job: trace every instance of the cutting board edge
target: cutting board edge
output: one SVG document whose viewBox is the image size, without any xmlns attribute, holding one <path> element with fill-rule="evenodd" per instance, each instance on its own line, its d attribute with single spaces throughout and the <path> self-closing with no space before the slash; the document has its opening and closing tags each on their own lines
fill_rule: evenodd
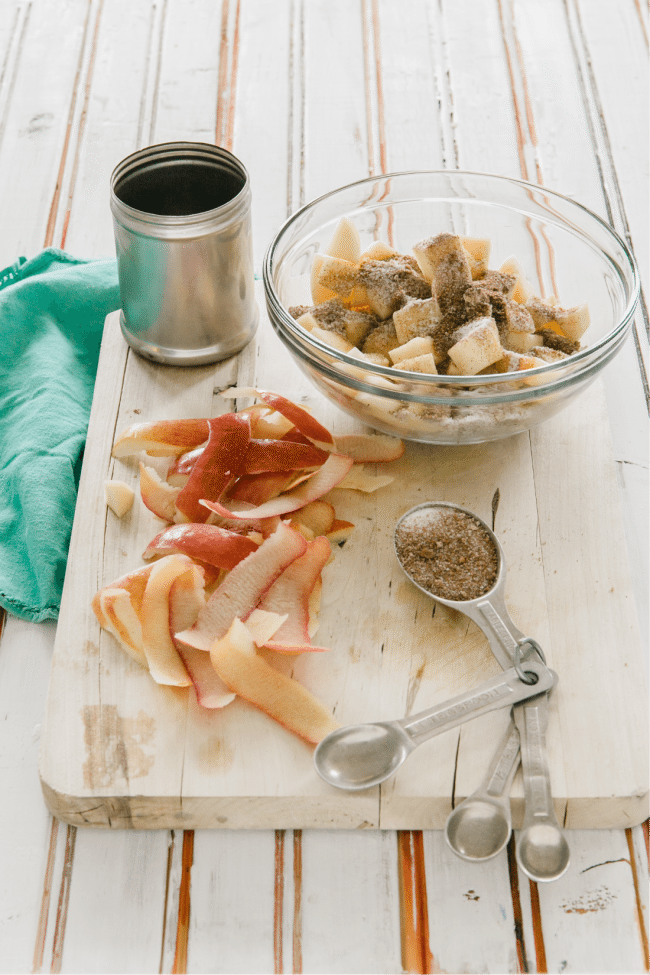
<svg viewBox="0 0 650 975">
<path fill-rule="evenodd" d="M 300 802 L 284 797 L 192 797 L 181 800 L 175 797 L 121 796 L 70 796 L 51 787 L 41 775 L 41 787 L 48 810 L 60 821 L 79 827 L 101 829 L 322 829 L 442 830 L 452 808 L 451 800 L 444 798 L 404 797 L 381 806 L 380 816 L 378 798 L 365 796 L 301 797 Z M 650 792 L 622 797 L 554 799 L 557 817 L 568 831 L 591 829 L 626 829 L 640 825 L 648 818 Z M 523 817 L 523 800 L 514 800 L 512 809 L 514 830 L 520 828 Z"/>
</svg>

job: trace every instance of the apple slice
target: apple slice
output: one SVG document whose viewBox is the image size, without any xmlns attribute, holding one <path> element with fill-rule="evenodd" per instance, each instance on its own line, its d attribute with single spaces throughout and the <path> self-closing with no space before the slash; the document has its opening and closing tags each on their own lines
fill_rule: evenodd
<svg viewBox="0 0 650 975">
<path fill-rule="evenodd" d="M 347 540 L 354 528 L 354 524 L 344 520 L 335 519 L 327 533 L 328 540 L 333 544 L 339 544 Z"/>
<path fill-rule="evenodd" d="M 334 439 L 331 433 L 323 426 L 306 410 L 279 394 L 250 387 L 243 387 L 223 391 L 220 395 L 227 399 L 241 396 L 256 397 L 281 414 L 294 424 L 296 428 L 310 440 L 326 450 L 331 450 L 334 444 Z"/>
<path fill-rule="evenodd" d="M 354 463 L 352 459 L 332 452 L 320 469 L 308 479 L 292 490 L 243 513 L 236 510 L 230 510 L 220 503 L 202 499 L 201 503 L 224 518 L 264 518 L 276 515 L 280 516 L 303 507 L 308 503 L 319 498 L 334 487 L 347 475 Z"/>
<path fill-rule="evenodd" d="M 274 410 L 272 410 L 264 404 L 258 404 L 257 407 L 253 407 L 248 409 L 255 409 L 261 407 L 265 412 L 257 414 L 256 416 L 251 417 L 251 434 L 256 438 L 262 438 L 281 439 L 292 430 L 294 425 L 291 420 Z"/>
<path fill-rule="evenodd" d="M 319 576 L 309 596 L 308 603 L 308 633 L 310 641 L 317 631 L 319 626 L 319 622 L 318 618 L 320 610 L 322 590 L 322 577 Z"/>
<path fill-rule="evenodd" d="M 177 577 L 186 572 L 192 564 L 188 557 L 181 555 L 171 555 L 154 564 L 147 582 L 142 602 L 141 615 L 143 647 L 150 671 L 156 683 L 181 687 L 190 685 L 190 678 L 175 646 L 170 628 L 170 590 Z"/>
<path fill-rule="evenodd" d="M 257 653 L 254 641 L 243 623 L 236 617 L 225 636 L 215 642 L 210 649 L 210 659 L 216 671 L 224 682 L 234 692 L 268 714 L 273 719 L 311 744 L 315 744 L 339 726 L 325 706 L 297 681 L 277 671 Z"/>
<path fill-rule="evenodd" d="M 292 516 L 290 520 L 293 525 L 299 524 L 305 527 L 311 531 L 313 536 L 326 535 L 331 528 L 335 518 L 335 509 L 330 503 L 319 499 L 311 502 L 301 508 Z"/>
<path fill-rule="evenodd" d="M 367 493 L 372 493 L 394 481 L 394 477 L 387 475 L 377 475 L 369 474 L 362 465 L 355 465 L 336 486 L 340 489 L 358 490 Z"/>
<path fill-rule="evenodd" d="M 112 452 L 113 457 L 120 458 L 132 455 L 144 450 L 154 456 L 177 456 L 205 442 L 208 437 L 208 419 L 186 419 L 184 420 L 173 420 L 142 422 L 131 425 L 122 432 L 115 441 Z"/>
<path fill-rule="evenodd" d="M 181 489 L 170 485 L 161 479 L 156 471 L 140 462 L 140 491 L 143 502 L 147 508 L 160 518 L 168 522 L 172 522 L 176 514 L 176 502 Z"/>
<path fill-rule="evenodd" d="M 117 517 L 122 518 L 132 507 L 135 495 L 134 491 L 125 481 L 112 479 L 104 481 L 104 488 L 105 498 L 107 505 L 114 513 Z"/>
<path fill-rule="evenodd" d="M 181 553 L 198 560 L 223 569 L 231 569 L 259 547 L 257 543 L 246 536 L 215 525 L 188 523 L 170 527 L 161 532 L 149 543 L 142 556 L 146 560 L 159 556 Z"/>
<path fill-rule="evenodd" d="M 176 634 L 176 640 L 185 645 L 193 646 L 200 650 L 208 651 L 214 640 L 219 639 L 225 634 L 236 616 L 245 619 L 257 606 L 263 595 L 287 566 L 306 551 L 307 543 L 297 532 L 281 521 L 275 532 L 263 541 L 257 550 L 235 566 L 212 595 L 193 626 Z"/>
<path fill-rule="evenodd" d="M 189 627 L 195 623 L 200 611 L 204 608 L 206 602 L 205 595 L 205 574 L 203 568 L 196 564 L 191 564 L 186 570 L 177 575 L 172 581 L 169 591 L 169 627 L 171 634 Z"/>
<path fill-rule="evenodd" d="M 309 633 L 309 597 L 321 573 L 331 554 L 330 542 L 322 535 L 308 543 L 306 552 L 289 565 L 267 591 L 262 598 L 259 605 L 260 609 L 280 615 L 287 614 L 287 619 L 269 641 L 265 644 L 267 648 L 282 653 L 301 653 L 311 651 L 323 651 L 329 648 L 312 646 Z"/>
<path fill-rule="evenodd" d="M 113 635 L 123 649 L 138 663 L 148 670 L 148 663 L 143 650 L 142 631 L 140 620 L 132 605 L 129 593 L 124 589 L 107 587 L 100 591 L 98 603 L 102 614 L 99 618 L 101 626 Z"/>
<path fill-rule="evenodd" d="M 153 565 L 146 565 L 127 573 L 97 592 L 92 601 L 92 607 L 98 617 L 101 626 L 103 625 L 99 610 L 101 594 L 106 589 L 122 589 L 128 592 L 135 612 L 139 615 L 141 610 L 142 600 L 148 579 L 152 569 Z"/>
<path fill-rule="evenodd" d="M 199 502 L 202 498 L 218 500 L 226 488 L 242 471 L 250 437 L 250 422 L 249 417 L 231 413 L 227 413 L 208 421 L 209 433 L 207 445 L 195 462 L 186 484 L 180 491 L 176 499 L 176 508 L 192 522 L 205 522 L 206 514 Z"/>
<path fill-rule="evenodd" d="M 356 463 L 373 462 L 388 462 L 399 459 L 404 454 L 404 444 L 400 439 L 386 435 L 376 435 L 353 434 L 336 437 L 335 442 L 335 452 L 351 457 Z"/>
</svg>

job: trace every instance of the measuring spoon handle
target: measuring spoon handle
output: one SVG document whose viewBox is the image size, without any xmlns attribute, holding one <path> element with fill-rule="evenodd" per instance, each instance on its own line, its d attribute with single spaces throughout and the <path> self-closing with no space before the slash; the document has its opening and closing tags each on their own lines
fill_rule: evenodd
<svg viewBox="0 0 650 975">
<path fill-rule="evenodd" d="M 410 717 L 396 722 L 416 745 L 434 736 L 459 725 L 471 719 L 495 710 L 513 705 L 551 689 L 557 680 L 557 675 L 542 663 L 526 661 L 526 670 L 535 674 L 537 678 L 536 683 L 528 684 L 521 681 L 515 669 L 511 668 L 494 678 L 479 685 L 472 690 Z"/>
<path fill-rule="evenodd" d="M 509 794 L 515 774 L 520 763 L 520 737 L 519 732 L 512 717 L 500 741 L 490 766 L 478 791 L 486 795 L 496 799 Z"/>
<path fill-rule="evenodd" d="M 551 790 L 550 775 L 546 752 L 545 736 L 548 723 L 548 694 L 544 693 L 533 700 L 522 702 L 513 708 L 513 718 L 520 735 L 520 742 L 525 804 L 524 828 L 532 822 L 547 821 L 559 827 L 554 809 Z"/>
</svg>

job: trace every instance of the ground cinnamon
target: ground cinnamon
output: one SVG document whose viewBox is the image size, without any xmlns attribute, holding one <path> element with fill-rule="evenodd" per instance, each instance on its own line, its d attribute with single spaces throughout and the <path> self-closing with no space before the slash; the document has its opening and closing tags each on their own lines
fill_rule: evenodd
<svg viewBox="0 0 650 975">
<path fill-rule="evenodd" d="M 484 527 L 472 515 L 450 508 L 432 506 L 416 510 L 398 526 L 395 539 L 397 555 L 406 572 L 422 587 L 436 596 L 455 601 L 471 600 L 487 593 L 493 586 L 498 575 L 499 561 L 497 549 Z"/>
</svg>

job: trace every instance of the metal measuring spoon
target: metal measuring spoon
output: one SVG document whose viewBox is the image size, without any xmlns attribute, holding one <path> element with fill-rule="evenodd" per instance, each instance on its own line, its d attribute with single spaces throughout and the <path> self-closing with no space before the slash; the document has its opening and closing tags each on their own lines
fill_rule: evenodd
<svg viewBox="0 0 650 975">
<path fill-rule="evenodd" d="M 330 784 L 346 790 L 360 790 L 376 785 L 390 777 L 419 744 L 470 719 L 497 709 L 509 706 L 549 690 L 558 677 L 541 663 L 527 661 L 526 666 L 534 683 L 527 683 L 521 680 L 516 670 L 512 668 L 464 693 L 415 715 L 399 720 L 355 725 L 340 728 L 326 736 L 318 745 L 314 754 L 314 764 L 319 775 Z"/>
<path fill-rule="evenodd" d="M 533 880 L 546 882 L 557 879 L 565 873 L 569 865 L 570 857 L 569 847 L 556 819 L 551 793 L 549 774 L 545 756 L 545 734 L 548 718 L 546 694 L 537 700 L 513 708 L 513 717 L 520 734 L 525 804 L 525 814 L 516 849 L 517 860 L 523 872 Z"/>
<path fill-rule="evenodd" d="M 570 858 L 569 849 L 553 810 L 544 735 L 548 718 L 548 693 L 537 698 L 534 704 L 521 704 L 513 709 L 513 717 L 520 732 L 522 769 L 524 778 L 526 808 L 524 826 L 516 847 L 517 860 L 521 868 L 531 879 L 543 881 L 556 879 L 566 871 Z M 487 637 L 493 654 L 504 670 L 514 665 L 519 671 L 530 666 L 529 650 L 521 653 L 526 646 L 541 653 L 537 644 L 518 629 L 511 619 L 505 605 L 506 562 L 500 542 L 488 526 L 472 512 L 459 506 L 442 502 L 426 502 L 407 511 L 398 522 L 395 531 L 396 536 L 401 525 L 429 509 L 449 509 L 470 517 L 483 528 L 491 540 L 498 558 L 497 576 L 491 588 L 475 598 L 466 600 L 446 599 L 421 586 L 405 568 L 396 546 L 396 555 L 407 577 L 424 593 L 435 600 L 466 615 L 475 622 Z M 529 706 L 534 708 L 534 717 L 527 729 L 526 713 Z"/>
<path fill-rule="evenodd" d="M 499 743 L 488 771 L 480 786 L 454 809 L 446 821 L 444 835 L 451 849 L 461 858 L 470 861 L 485 861 L 497 855 L 507 844 L 512 831 L 510 803 L 508 798 L 513 779 L 520 762 L 520 741 L 519 732 L 512 718 Z"/>
</svg>

